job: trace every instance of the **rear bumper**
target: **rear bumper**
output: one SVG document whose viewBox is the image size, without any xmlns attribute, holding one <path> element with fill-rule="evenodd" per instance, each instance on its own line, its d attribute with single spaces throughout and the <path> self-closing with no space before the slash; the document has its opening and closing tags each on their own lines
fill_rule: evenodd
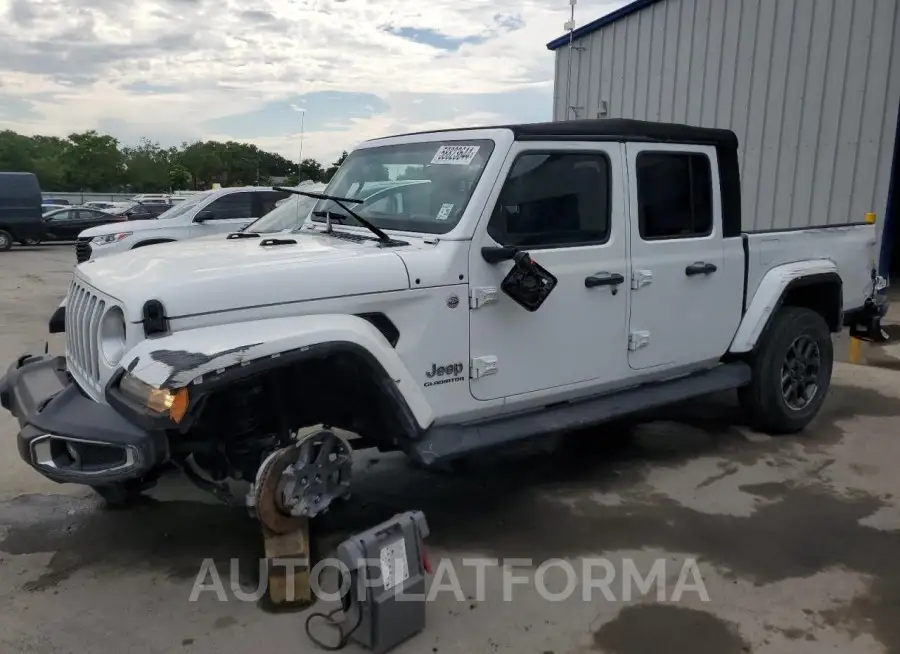
<svg viewBox="0 0 900 654">
<path fill-rule="evenodd" d="M 165 432 L 147 431 L 131 423 L 110 406 L 98 403 L 84 396 L 66 372 L 64 356 L 47 356 L 33 357 L 26 355 L 17 360 L 0 380 L 0 404 L 17 418 L 20 426 L 17 441 L 20 457 L 44 476 L 54 481 L 98 485 L 142 478 L 159 466 L 169 457 Z"/>
<path fill-rule="evenodd" d="M 886 338 L 881 326 L 881 321 L 887 313 L 889 306 L 889 302 L 886 293 L 877 293 L 867 300 L 863 307 L 844 313 L 844 325 L 850 329 L 850 335 L 861 340 L 872 342 L 883 342 Z"/>
</svg>

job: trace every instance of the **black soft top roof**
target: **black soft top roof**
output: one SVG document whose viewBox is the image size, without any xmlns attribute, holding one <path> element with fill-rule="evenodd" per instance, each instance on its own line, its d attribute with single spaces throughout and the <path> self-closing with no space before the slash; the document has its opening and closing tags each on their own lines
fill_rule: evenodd
<svg viewBox="0 0 900 654">
<path fill-rule="evenodd" d="M 544 140 L 623 141 L 634 141 L 710 145 L 720 148 L 737 150 L 739 141 L 732 130 L 696 127 L 681 124 L 625 119 L 580 119 L 567 121 L 460 128 L 411 133 L 407 135 L 437 132 L 463 131 L 479 129 L 510 129 L 517 140 L 525 141 Z"/>
</svg>

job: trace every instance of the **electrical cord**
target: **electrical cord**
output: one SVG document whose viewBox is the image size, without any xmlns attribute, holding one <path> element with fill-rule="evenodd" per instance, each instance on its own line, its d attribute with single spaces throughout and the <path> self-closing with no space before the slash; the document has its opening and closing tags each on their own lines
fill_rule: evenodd
<svg viewBox="0 0 900 654">
<path fill-rule="evenodd" d="M 353 628 L 346 632 L 343 629 L 343 621 L 336 620 L 333 616 L 339 613 L 343 612 L 345 616 L 351 605 L 349 600 L 349 596 L 345 595 L 342 599 L 342 606 L 327 613 L 319 612 L 309 614 L 305 622 L 305 631 L 308 638 L 316 645 L 320 648 L 327 651 L 338 651 L 344 649 L 348 643 L 351 636 L 360 626 L 362 621 L 363 615 L 362 608 L 358 606 L 358 615 L 356 623 Z M 312 620 L 317 618 L 320 618 L 329 626 L 337 630 L 341 637 L 336 645 L 330 645 L 325 643 L 312 634 L 311 627 Z M 339 574 L 339 586 L 343 586 L 343 575 Z"/>
<path fill-rule="evenodd" d="M 344 649 L 348 643 L 351 635 L 357 630 L 362 621 L 362 612 L 360 609 L 357 621 L 353 628 L 346 632 L 343 632 L 342 621 L 335 620 L 333 616 L 338 613 L 344 611 L 343 606 L 326 613 L 319 612 L 310 614 L 307 618 L 305 624 L 305 631 L 307 636 L 312 642 L 323 650 L 332 651 L 338 651 Z M 312 634 L 311 627 L 311 623 L 314 618 L 320 618 L 324 620 L 326 624 L 336 629 L 340 634 L 340 639 L 336 645 L 332 645 L 325 643 Z"/>
</svg>

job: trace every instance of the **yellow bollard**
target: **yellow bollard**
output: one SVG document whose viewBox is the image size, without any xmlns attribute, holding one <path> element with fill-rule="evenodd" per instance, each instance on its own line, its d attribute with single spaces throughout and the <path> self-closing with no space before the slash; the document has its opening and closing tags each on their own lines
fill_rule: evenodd
<svg viewBox="0 0 900 654">
<path fill-rule="evenodd" d="M 860 364 L 861 345 L 861 341 L 859 339 L 851 337 L 850 339 L 849 352 L 849 359 L 850 363 L 855 364 Z"/>
</svg>

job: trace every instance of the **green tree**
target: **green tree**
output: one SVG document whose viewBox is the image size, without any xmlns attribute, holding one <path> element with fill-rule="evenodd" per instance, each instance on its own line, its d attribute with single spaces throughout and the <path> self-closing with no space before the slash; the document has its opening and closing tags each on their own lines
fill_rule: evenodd
<svg viewBox="0 0 900 654">
<path fill-rule="evenodd" d="M 101 191 L 119 187 L 124 178 L 123 157 L 118 147 L 118 140 L 111 136 L 98 134 L 94 129 L 85 132 L 72 134 L 67 138 L 70 144 L 61 154 L 69 186 L 76 190 Z"/>
<path fill-rule="evenodd" d="M 325 180 L 325 171 L 321 163 L 311 158 L 306 158 L 301 161 L 298 167 L 298 172 L 300 181 L 308 181 L 319 182 Z"/>
<path fill-rule="evenodd" d="M 168 179 L 169 185 L 172 190 L 186 190 L 191 182 L 191 176 L 189 170 L 179 163 L 171 164 L 171 166 L 168 171 Z"/>
<path fill-rule="evenodd" d="M 137 147 L 127 147 L 123 149 L 124 181 L 129 188 L 137 192 L 151 192 L 170 187 L 169 176 L 169 152 L 163 149 L 159 145 L 143 138 Z"/>
<path fill-rule="evenodd" d="M 137 192 L 159 192 L 174 188 L 207 189 L 217 182 L 224 186 L 258 184 L 267 185 L 272 177 L 293 176 L 292 184 L 300 180 L 325 181 L 345 157 L 346 153 L 326 171 L 317 160 L 308 157 L 299 165 L 278 154 L 261 150 L 255 145 L 237 142 L 198 141 L 167 148 L 144 138 L 137 145 L 121 147 L 115 138 L 92 130 L 62 138 L 40 135 L 30 137 L 6 130 L 0 132 L 0 171 L 32 172 L 37 175 L 42 188 L 48 191 L 88 191 L 111 192 L 127 188 Z"/>
</svg>

